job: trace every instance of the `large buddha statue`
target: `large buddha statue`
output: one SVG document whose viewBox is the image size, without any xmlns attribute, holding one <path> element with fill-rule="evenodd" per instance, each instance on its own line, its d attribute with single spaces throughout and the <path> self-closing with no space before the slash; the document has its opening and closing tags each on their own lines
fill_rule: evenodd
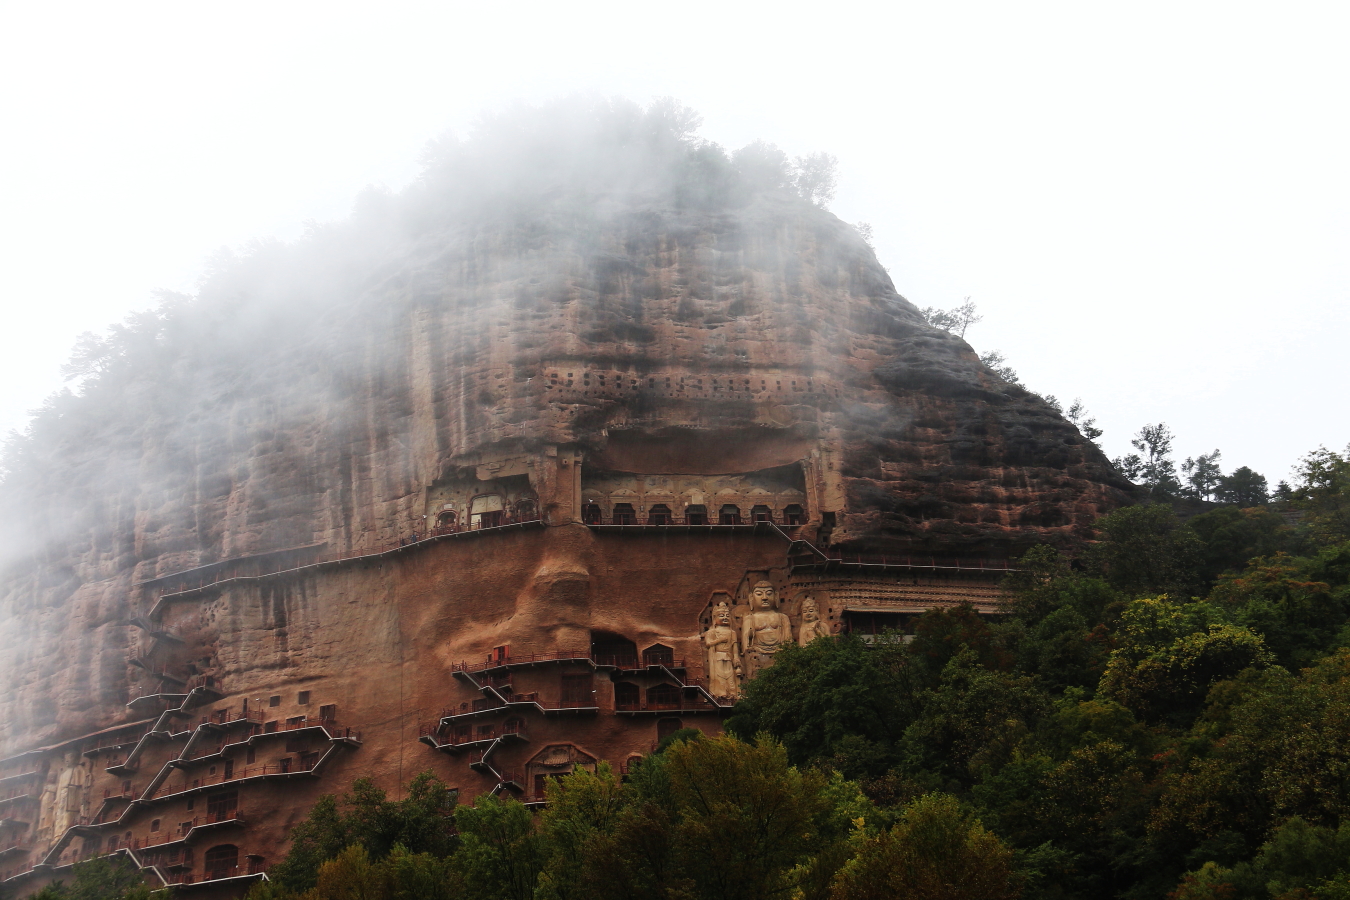
<svg viewBox="0 0 1350 900">
<path fill-rule="evenodd" d="M 774 656 L 782 646 L 792 641 L 792 629 L 789 617 L 778 611 L 776 591 L 769 581 L 760 581 L 754 585 L 751 594 L 751 611 L 744 617 L 742 629 L 742 656 L 748 678 L 753 678 L 758 672 L 772 665 Z"/>
<path fill-rule="evenodd" d="M 709 691 L 716 699 L 733 701 L 739 698 L 740 691 L 740 678 L 743 672 L 736 632 L 732 624 L 732 612 L 727 602 L 718 602 L 713 613 L 713 623 L 702 637 L 705 648 Z"/>
</svg>

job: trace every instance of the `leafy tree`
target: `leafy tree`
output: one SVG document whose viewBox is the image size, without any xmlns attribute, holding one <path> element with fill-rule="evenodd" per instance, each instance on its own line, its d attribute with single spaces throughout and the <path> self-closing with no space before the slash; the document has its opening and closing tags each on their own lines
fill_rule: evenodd
<svg viewBox="0 0 1350 900">
<path fill-rule="evenodd" d="M 1115 588 L 1135 597 L 1165 593 L 1188 597 L 1202 586 L 1197 571 L 1203 544 L 1196 533 L 1178 520 L 1170 507 L 1158 504 L 1121 508 L 1098 520 L 1095 527 L 1101 540 L 1087 554 L 1088 561 Z"/>
<path fill-rule="evenodd" d="M 1222 575 L 1209 598 L 1216 604 L 1226 609 L 1234 620 L 1260 634 L 1283 666 L 1295 669 L 1312 663 L 1336 642 L 1350 615 L 1350 591 L 1334 590 L 1328 582 L 1315 579 L 1314 574 L 1340 579 L 1335 567 L 1317 566 L 1314 561 L 1278 554 L 1271 557 L 1254 559 L 1244 572 Z M 1323 555 L 1334 558 L 1334 551 L 1326 551 Z"/>
<path fill-rule="evenodd" d="M 1182 472 L 1186 480 L 1185 494 L 1203 500 L 1212 500 L 1224 477 L 1219 464 L 1222 452 L 1216 449 L 1209 454 L 1199 454 L 1196 458 L 1189 457 L 1181 464 Z"/>
<path fill-rule="evenodd" d="M 683 857 L 691 863 L 684 870 L 696 886 L 697 894 L 710 900 L 738 900 L 745 897 L 790 896 L 803 871 L 820 849 L 820 821 L 828 815 L 827 780 L 820 772 L 803 771 L 789 765 L 784 747 L 765 737 L 751 745 L 725 736 L 680 744 L 667 751 L 665 764 L 669 777 L 671 799 L 678 814 L 677 838 Z"/>
<path fill-rule="evenodd" d="M 1076 398 L 1065 413 L 1065 417 L 1076 426 L 1082 435 L 1095 445 L 1097 444 L 1097 439 L 1105 432 L 1096 426 L 1096 421 L 1095 417 L 1090 416 L 1081 398 Z"/>
<path fill-rule="evenodd" d="M 289 891 L 302 892 L 315 885 L 321 865 L 351 846 L 361 846 L 372 860 L 384 859 L 397 844 L 414 853 L 428 853 L 439 857 L 448 856 L 456 845 L 448 817 L 453 811 L 454 796 L 432 773 L 421 773 L 412 780 L 405 800 L 391 802 L 370 778 L 360 778 L 353 782 L 351 791 L 339 798 L 332 795 L 321 796 L 306 818 L 291 830 L 291 848 L 286 857 L 272 869 L 269 875 L 277 885 Z"/>
<path fill-rule="evenodd" d="M 981 321 L 984 317 L 978 313 L 976 306 L 967 295 L 962 304 L 950 310 L 945 310 L 932 306 L 921 309 L 920 313 L 930 326 L 948 331 L 964 339 L 968 327 Z"/>
<path fill-rule="evenodd" d="M 1009 597 L 1007 608 L 1014 616 L 1000 631 L 1015 657 L 1017 672 L 1039 676 L 1041 684 L 1054 694 L 1074 687 L 1089 689 L 1097 685 L 1112 647 L 1108 622 L 1113 621 L 1126 602 L 1122 595 L 1100 578 L 1073 570 L 1071 560 L 1049 545 L 1036 545 L 1017 561 L 1017 570 L 1004 579 L 1003 586 Z"/>
<path fill-rule="evenodd" d="M 834 198 L 837 184 L 837 159 L 832 155 L 821 151 L 808 156 L 795 158 L 793 181 L 794 186 L 801 197 L 819 207 L 824 208 Z"/>
<path fill-rule="evenodd" d="M 913 802 L 890 830 L 866 842 L 856 858 L 842 871 L 829 896 L 834 900 L 888 900 L 895 897 L 920 898 L 927 900 L 1011 900 L 1019 895 L 1013 872 L 1013 851 L 962 807 L 955 797 L 932 793 Z"/>
<path fill-rule="evenodd" d="M 746 693 L 725 725 L 729 732 L 748 741 L 765 732 L 782 742 L 793 765 L 829 762 L 849 777 L 878 776 L 897 761 L 895 745 L 917 712 L 913 668 L 902 646 L 884 643 L 870 648 L 853 634 L 818 639 L 805 646 L 788 645 L 776 656 L 775 665 L 747 684 Z"/>
<path fill-rule="evenodd" d="M 531 813 L 523 804 L 512 798 L 486 795 L 478 798 L 475 805 L 458 809 L 454 818 L 462 841 L 454 862 L 464 882 L 464 896 L 476 900 L 532 900 L 537 879 L 545 861 L 545 846 L 535 830 Z"/>
<path fill-rule="evenodd" d="M 1140 482 L 1148 488 L 1150 496 L 1156 500 L 1166 500 L 1177 495 L 1182 488 L 1177 478 L 1175 465 L 1171 458 L 1173 435 L 1164 423 L 1143 426 L 1131 441 L 1132 446 L 1145 455 L 1135 453 L 1113 460 L 1114 464 L 1129 480 Z"/>
<path fill-rule="evenodd" d="M 990 350 L 978 355 L 980 362 L 990 369 L 1000 379 L 1011 384 L 1021 384 L 1018 374 L 1011 366 L 1007 364 L 1005 355 L 1000 350 Z"/>
<path fill-rule="evenodd" d="M 1003 588 L 1010 596 L 1008 610 L 1030 624 L 1066 607 L 1073 609 L 1091 623 L 1110 622 L 1126 600 L 1104 580 L 1094 575 L 1086 574 L 1075 567 L 1074 561 L 1050 545 L 1036 545 L 1017 560 L 1016 570 L 1004 579 Z"/>
<path fill-rule="evenodd" d="M 646 900 L 650 898 L 688 898 L 694 889 L 680 858 L 676 832 L 678 819 L 673 809 L 664 749 L 641 762 L 626 782 L 620 782 L 606 765 L 599 766 L 594 774 L 581 769 L 548 784 L 549 803 L 539 822 L 549 857 L 539 878 L 536 897 L 542 900 L 583 897 L 599 900 Z"/>
<path fill-rule="evenodd" d="M 1304 456 L 1295 469 L 1299 482 L 1291 492 L 1291 503 L 1304 513 L 1308 524 L 1316 539 L 1328 543 L 1350 538 L 1350 447 L 1344 456 L 1322 447 Z"/>
<path fill-rule="evenodd" d="M 1217 682 L 1231 678 L 1248 668 L 1274 665 L 1274 657 L 1265 647 L 1260 636 L 1243 627 L 1225 624 L 1212 624 L 1206 632 L 1188 633 L 1163 646 L 1147 649 L 1147 644 L 1130 644 L 1114 651 L 1099 687 L 1101 693 L 1129 708 L 1146 721 L 1187 725 L 1198 714 L 1210 687 Z M 1151 601 L 1136 601 L 1143 605 Z"/>
<path fill-rule="evenodd" d="M 1225 572 L 1239 572 L 1254 558 L 1273 554 L 1293 547 L 1292 532 L 1282 517 L 1267 509 L 1259 507 L 1223 507 L 1193 517 L 1187 523 L 1200 539 L 1200 570 L 1205 582 L 1211 583 Z"/>
<path fill-rule="evenodd" d="M 587 884 L 586 870 L 592 866 L 593 853 L 617 827 L 619 818 L 625 813 L 629 801 L 619 780 L 607 763 L 601 763 L 594 773 L 580 768 L 548 785 L 548 805 L 540 816 L 539 830 L 550 855 L 540 875 L 536 896 L 560 900 L 592 896 L 592 887 Z"/>
<path fill-rule="evenodd" d="M 1279 827 L 1251 860 L 1227 867 L 1210 862 L 1197 871 L 1188 874 L 1173 896 L 1181 900 L 1197 900 L 1222 897 L 1234 900 L 1266 900 L 1270 898 L 1311 898 L 1317 900 L 1334 898 L 1350 882 L 1345 876 L 1350 875 L 1350 822 L 1337 829 L 1312 825 L 1295 816 Z"/>
<path fill-rule="evenodd" d="M 969 787 L 986 769 L 995 771 L 1009 760 L 1019 743 L 1047 709 L 1048 699 L 1032 678 L 991 670 L 981 666 L 973 649 L 965 648 L 947 663 L 938 686 L 924 697 L 923 712 L 905 732 L 906 767 L 912 772 L 930 772 L 946 782 Z"/>
<path fill-rule="evenodd" d="M 926 674 L 931 681 L 936 681 L 943 673 L 950 660 L 964 650 L 971 650 L 980 665 L 996 669 L 1011 669 L 1014 657 L 999 642 L 989 623 L 968 604 L 949 608 L 934 608 L 923 614 L 915 623 L 914 640 L 908 645 L 909 654 L 920 671 Z"/>
<path fill-rule="evenodd" d="M 150 890 L 138 869 L 123 856 L 116 855 L 97 858 L 78 863 L 72 869 L 73 878 L 69 886 L 60 881 L 51 883 L 33 895 L 33 900 L 150 900 Z"/>
<path fill-rule="evenodd" d="M 1248 467 L 1243 466 L 1234 470 L 1230 475 L 1221 477 L 1214 497 L 1218 502 L 1243 507 L 1264 506 L 1270 499 L 1266 478 Z"/>
</svg>

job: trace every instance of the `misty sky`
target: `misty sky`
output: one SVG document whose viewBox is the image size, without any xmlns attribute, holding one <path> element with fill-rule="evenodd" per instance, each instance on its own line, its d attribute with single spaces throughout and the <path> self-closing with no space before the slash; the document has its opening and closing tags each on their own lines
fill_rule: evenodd
<svg viewBox="0 0 1350 900">
<path fill-rule="evenodd" d="M 639 100 L 670 94 L 703 113 L 702 136 L 733 149 L 761 137 L 796 155 L 824 149 L 840 159 L 840 188 L 831 210 L 847 221 L 872 223 L 878 254 L 902 294 L 918 305 L 953 306 L 969 295 L 986 315 L 966 336 L 977 350 L 1001 349 L 1029 389 L 1084 401 L 1097 417 L 1109 455 L 1123 454 L 1140 424 L 1165 420 L 1177 434 L 1177 458 L 1221 448 L 1225 472 L 1244 463 L 1279 481 L 1299 456 L 1321 444 L 1341 450 L 1350 440 L 1345 387 L 1350 310 L 1350 16 L 1340 4 L 865 4 L 722 3 L 152 4 L 0 3 L 0 230 L 0 432 L 25 426 L 26 412 L 62 385 L 59 370 L 77 336 L 152 305 L 156 287 L 192 292 L 210 253 L 258 237 L 296 238 L 307 220 L 341 219 L 367 183 L 398 189 L 415 176 L 422 146 L 447 130 L 467 131 L 478 111 L 584 91 Z"/>
</svg>

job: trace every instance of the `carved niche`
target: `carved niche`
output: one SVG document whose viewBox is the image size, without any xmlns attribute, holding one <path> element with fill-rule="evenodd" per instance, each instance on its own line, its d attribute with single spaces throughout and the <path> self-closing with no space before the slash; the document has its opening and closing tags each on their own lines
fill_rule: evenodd
<svg viewBox="0 0 1350 900">
<path fill-rule="evenodd" d="M 710 694 L 722 701 L 734 701 L 741 696 L 743 684 L 771 665 L 781 648 L 790 643 L 807 644 L 834 631 L 826 615 L 830 607 L 829 597 L 817 591 L 797 590 L 791 603 L 780 600 L 783 592 L 765 572 L 748 572 L 739 589 L 740 602 L 729 592 L 715 591 L 700 619 L 704 669 Z"/>
<path fill-rule="evenodd" d="M 598 762 L 598 758 L 572 744 L 555 744 L 544 747 L 526 763 L 527 792 L 533 800 L 545 800 L 548 780 L 569 774 L 579 768 L 594 772 Z"/>
</svg>

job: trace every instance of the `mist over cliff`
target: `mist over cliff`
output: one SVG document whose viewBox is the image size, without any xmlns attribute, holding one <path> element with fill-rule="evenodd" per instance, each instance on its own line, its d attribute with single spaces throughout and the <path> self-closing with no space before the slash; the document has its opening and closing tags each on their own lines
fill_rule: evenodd
<svg viewBox="0 0 1350 900">
<path fill-rule="evenodd" d="M 59 702 L 24 714 L 26 731 L 37 734 L 91 704 L 112 711 L 125 701 L 126 628 L 133 584 L 246 555 L 304 546 L 338 554 L 373 549 L 425 528 L 427 486 L 490 447 L 576 446 L 602 460 L 619 439 L 652 439 L 688 449 L 705 472 L 749 446 L 765 458 L 798 459 L 818 448 L 834 479 L 827 524 L 810 531 L 819 543 L 884 552 L 1007 556 L 1037 541 L 1074 542 L 1129 489 L 1090 442 L 1039 397 L 997 378 L 958 337 L 930 328 L 895 288 L 860 233 L 822 208 L 832 189 L 830 160 L 822 155 L 792 160 L 768 143 L 729 152 L 697 138 L 698 115 L 676 103 L 573 100 L 487 117 L 465 140 L 445 139 L 428 148 L 421 177 L 403 192 L 365 191 L 347 222 L 315 225 L 293 245 L 266 241 L 216 257 L 194 297 L 163 293 L 156 308 L 79 342 L 69 365 L 73 388 L 49 399 L 28 430 L 6 444 L 1 499 L 6 680 Z"/>
</svg>

